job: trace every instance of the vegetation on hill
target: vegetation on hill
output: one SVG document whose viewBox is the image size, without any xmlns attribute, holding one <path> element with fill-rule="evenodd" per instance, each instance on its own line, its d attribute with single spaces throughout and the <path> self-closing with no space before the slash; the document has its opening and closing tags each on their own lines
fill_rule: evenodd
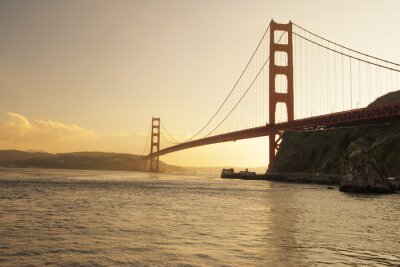
<svg viewBox="0 0 400 267">
<path fill-rule="evenodd" d="M 75 169 L 96 170 L 111 170 L 132 171 L 136 171 L 141 169 L 140 161 L 137 160 L 141 157 L 137 155 L 118 153 L 94 152 L 84 152 L 66 153 L 52 154 L 44 152 L 28 152 L 13 150 L 0 150 L 0 167 L 21 168 L 26 168 L 30 167 L 35 168 Z M 170 165 L 160 162 L 160 171 L 182 171 L 181 167 Z"/>
<path fill-rule="evenodd" d="M 351 143 L 363 137 L 369 144 L 369 152 L 387 172 L 389 176 L 400 177 L 400 121 L 394 121 L 386 124 L 366 125 L 342 128 L 308 131 L 295 131 L 285 133 L 279 150 L 274 161 L 271 166 L 271 172 L 294 172 L 311 173 L 334 174 L 340 174 L 341 170 L 341 162 L 347 149 Z M 369 106 L 376 106 L 389 103 L 396 103 L 400 102 L 400 91 L 396 91 L 388 94 L 377 99 Z"/>
<path fill-rule="evenodd" d="M 315 173 L 340 174 L 340 163 L 348 146 L 354 141 L 362 137 L 369 141 L 370 149 L 370 153 L 387 171 L 390 176 L 400 176 L 400 122 L 394 122 L 389 124 L 360 126 L 313 131 L 299 131 L 289 132 L 284 135 L 281 146 L 271 167 L 271 172 L 294 172 Z"/>
<path fill-rule="evenodd" d="M 389 104 L 400 103 L 400 91 L 395 91 L 384 95 L 378 98 L 367 107 L 372 107 L 377 106 Z"/>
</svg>

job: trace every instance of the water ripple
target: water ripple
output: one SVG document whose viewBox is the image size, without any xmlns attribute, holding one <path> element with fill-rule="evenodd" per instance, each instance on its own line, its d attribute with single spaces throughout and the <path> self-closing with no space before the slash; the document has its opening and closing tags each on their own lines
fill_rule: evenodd
<svg viewBox="0 0 400 267">
<path fill-rule="evenodd" d="M 345 194 L 316 185 L 300 185 L 259 181 L 222 180 L 210 177 L 177 176 L 165 174 L 151 175 L 146 173 L 24 169 L 0 169 L 0 266 L 41 266 L 45 265 L 68 266 L 319 266 L 323 265 L 346 266 L 400 266 L 400 245 L 398 237 L 400 230 L 400 195 L 370 196 Z"/>
</svg>

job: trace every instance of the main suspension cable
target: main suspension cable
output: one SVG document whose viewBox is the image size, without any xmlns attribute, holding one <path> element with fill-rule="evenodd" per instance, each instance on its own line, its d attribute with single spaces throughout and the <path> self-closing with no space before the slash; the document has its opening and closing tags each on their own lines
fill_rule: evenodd
<svg viewBox="0 0 400 267">
<path fill-rule="evenodd" d="M 306 29 L 302 27 L 295 23 L 293 23 L 293 25 L 306 32 L 316 37 L 335 45 L 357 54 L 372 58 L 376 60 L 377 60 L 394 65 L 400 67 L 400 64 L 386 60 L 372 56 L 368 54 L 364 53 L 358 51 L 347 47 L 332 41 L 325 38 Z M 294 34 L 299 35 L 297 34 L 293 32 Z"/>
<path fill-rule="evenodd" d="M 202 128 L 191 137 L 190 138 L 186 140 L 181 142 L 177 142 L 177 144 L 184 143 L 192 140 L 200 134 L 211 122 L 216 116 L 225 104 L 236 88 L 253 59 L 261 44 L 270 28 L 270 23 L 267 28 L 264 32 L 261 38 L 252 55 L 246 65 L 241 74 L 232 88 L 229 93 L 224 100 L 217 110 Z"/>
<path fill-rule="evenodd" d="M 236 104 L 225 117 L 218 125 L 205 136 L 206 137 L 210 136 L 229 116 L 236 108 L 240 103 L 252 87 L 254 83 L 257 79 L 266 65 L 269 61 L 270 60 L 270 56 L 269 56 L 262 66 L 259 71 L 250 84 L 244 93 Z M 286 33 L 284 32 L 283 31 L 277 43 L 279 43 L 284 35 Z"/>
<path fill-rule="evenodd" d="M 178 141 L 174 138 L 172 136 L 167 129 L 163 123 L 161 121 L 161 126 L 162 128 L 165 132 L 170 140 L 168 140 L 169 143 L 174 144 L 178 144 L 182 143 Z M 167 140 L 165 137 L 163 138 Z M 172 142 L 170 141 L 171 139 L 172 141 Z"/>
<path fill-rule="evenodd" d="M 365 63 L 373 65 L 390 70 L 397 72 L 400 72 L 400 69 L 397 69 L 385 66 L 381 64 L 376 63 L 363 59 L 353 56 L 343 52 L 337 51 L 333 49 L 321 44 L 314 41 L 295 32 L 293 32 L 293 34 L 318 46 L 334 52 L 341 55 L 345 56 L 351 59 L 359 60 Z M 397 65 L 399 64 L 392 63 L 390 64 Z"/>
<path fill-rule="evenodd" d="M 295 31 L 291 33 L 301 39 L 342 56 L 342 83 L 344 83 L 343 74 L 343 56 L 349 58 L 350 66 L 350 74 L 351 76 L 351 63 L 352 59 L 357 60 L 358 65 L 362 62 L 381 68 L 383 68 L 395 72 L 400 73 L 400 69 L 395 67 L 400 67 L 400 64 L 396 63 L 369 55 L 344 46 L 313 33 L 302 27 L 294 23 L 293 24 L 294 26 L 309 34 L 311 37 L 306 37 Z M 270 29 L 270 25 L 268 25 L 260 40 L 236 82 L 222 103 L 211 117 L 201 129 L 192 136 L 184 141 L 180 142 L 174 138 L 172 136 L 163 124 L 160 124 L 167 135 L 162 137 L 172 144 L 181 144 L 192 140 L 205 130 L 216 117 L 228 101 L 247 71 L 262 43 Z M 223 119 L 210 131 L 204 136 L 202 138 L 208 137 L 216 131 L 227 119 L 242 101 L 257 80 L 265 66 L 269 62 L 271 54 L 263 64 L 258 72 L 252 80 L 246 90 L 236 103 Z M 327 67 L 327 85 L 329 89 L 330 76 L 328 66 Z M 312 40 L 311 35 L 324 41 Z M 331 58 L 326 53 L 326 64 Z M 279 43 L 284 35 L 284 31 L 277 42 Z M 335 65 L 334 74 L 336 79 L 336 67 Z M 352 77 L 350 76 L 350 83 L 352 83 Z M 333 60 L 336 62 L 336 55 Z M 370 59 L 376 60 L 374 62 L 370 60 Z M 341 47 L 341 51 L 337 50 Z M 323 60 L 323 54 L 321 59 Z M 360 87 L 360 81 L 358 85 Z M 353 104 L 351 100 L 351 105 Z"/>
</svg>

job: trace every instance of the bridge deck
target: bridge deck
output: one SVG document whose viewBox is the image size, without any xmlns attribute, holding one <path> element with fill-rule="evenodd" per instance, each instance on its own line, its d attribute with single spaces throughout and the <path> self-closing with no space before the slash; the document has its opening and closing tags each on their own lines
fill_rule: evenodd
<svg viewBox="0 0 400 267">
<path fill-rule="evenodd" d="M 153 157 L 159 156 L 186 149 L 212 144 L 245 139 L 258 137 L 267 136 L 280 131 L 307 130 L 318 129 L 356 125 L 371 123 L 379 123 L 389 121 L 395 119 L 400 119 L 400 103 L 364 108 L 341 112 L 334 113 L 295 120 L 288 122 L 278 123 L 274 125 L 269 125 L 252 128 L 213 136 L 191 141 L 166 148 L 152 154 L 147 155 L 142 159 L 149 159 Z"/>
</svg>

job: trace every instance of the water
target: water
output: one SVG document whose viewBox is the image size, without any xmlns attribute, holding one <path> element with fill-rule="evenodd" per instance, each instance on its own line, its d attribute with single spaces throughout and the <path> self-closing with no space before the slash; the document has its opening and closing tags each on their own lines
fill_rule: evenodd
<svg viewBox="0 0 400 267">
<path fill-rule="evenodd" d="M 0 266 L 52 265 L 71 266 L 81 265 L 86 266 L 318 266 L 332 264 L 336 266 L 400 266 L 400 195 L 373 196 L 342 193 L 336 190 L 328 190 L 325 186 L 292 184 L 261 181 L 224 180 L 212 177 L 204 177 L 126 172 L 19 169 L 0 169 Z"/>
</svg>

